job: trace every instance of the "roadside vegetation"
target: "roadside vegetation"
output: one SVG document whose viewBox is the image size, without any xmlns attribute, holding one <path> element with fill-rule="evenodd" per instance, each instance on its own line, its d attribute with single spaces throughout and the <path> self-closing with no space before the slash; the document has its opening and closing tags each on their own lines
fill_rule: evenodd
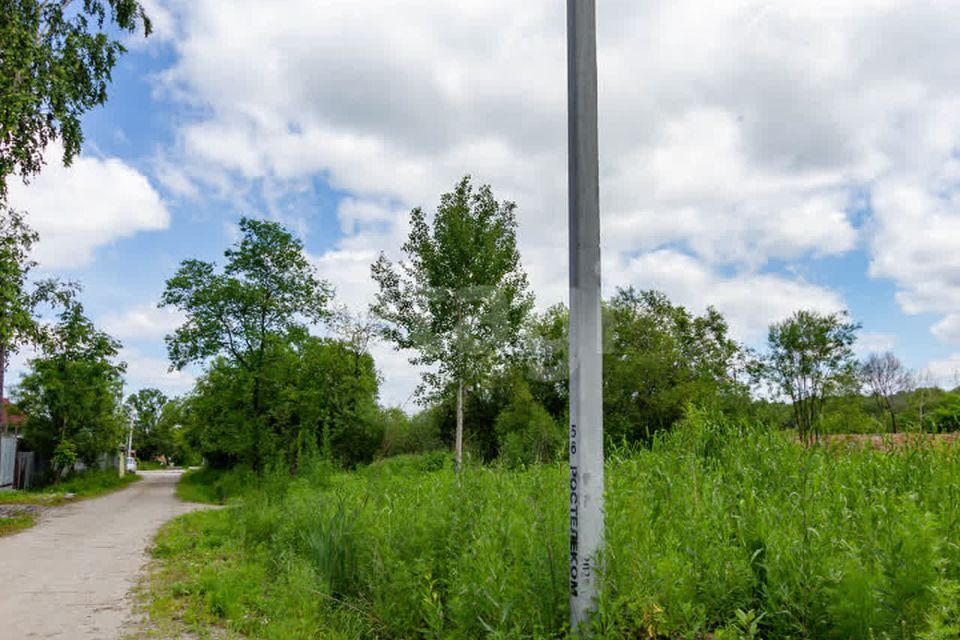
<svg viewBox="0 0 960 640">
<path fill-rule="evenodd" d="M 22 513 L 11 515 L 0 515 L 0 537 L 14 534 L 31 527 L 36 523 L 36 517 L 32 514 Z"/>
<path fill-rule="evenodd" d="M 566 632 L 566 493 L 569 311 L 563 303 L 537 310 L 517 248 L 517 208 L 467 177 L 442 196 L 432 216 L 416 208 L 398 261 L 381 256 L 370 266 L 377 293 L 367 313 L 343 309 L 295 234 L 276 221 L 243 218 L 221 262 L 185 259 L 167 281 L 159 303 L 184 319 L 165 340 L 171 366 L 201 368 L 194 389 L 177 399 L 150 388 L 124 395 L 121 345 L 86 316 L 77 284 L 32 279 L 31 247 L 38 239 L 22 215 L 0 202 L 0 365 L 16 350 L 30 345 L 34 354 L 12 392 L 21 444 L 49 462 L 51 488 L 6 498 L 54 504 L 67 492 L 90 497 L 129 482 L 107 474 L 73 477 L 70 470 L 119 451 L 132 429 L 133 447 L 145 464 L 205 465 L 183 477 L 180 498 L 230 507 L 180 518 L 159 535 L 145 606 L 159 624 L 184 624 L 201 637 L 223 632 L 261 638 L 560 637 Z M 656 291 L 623 287 L 603 301 L 603 408 L 608 470 L 606 570 L 595 622 L 597 638 L 956 638 L 960 573 L 957 444 L 938 435 L 960 431 L 960 390 L 936 386 L 928 373 L 908 371 L 892 352 L 857 359 L 858 324 L 846 314 L 801 309 L 771 325 L 764 350 L 741 345 L 716 308 L 688 309 Z M 404 351 L 421 373 L 415 414 L 380 404 L 380 374 L 370 346 L 377 339 Z M 1 404 L 0 429 L 10 430 L 6 403 Z M 852 433 L 877 446 L 847 445 Z"/>
<path fill-rule="evenodd" d="M 960 446 L 908 444 L 892 451 L 840 446 L 805 447 L 773 429 L 743 426 L 717 415 L 694 411 L 672 432 L 656 436 L 650 448 L 614 451 L 608 456 L 607 551 L 596 633 L 605 638 L 799 638 L 955 638 L 960 582 Z M 467 465 L 457 477 L 449 457 L 402 456 L 347 473 L 318 462 L 293 479 L 285 472 L 269 473 L 231 509 L 185 515 L 162 530 L 153 552 L 160 569 L 151 582 L 150 611 L 162 625 L 178 618 L 196 630 L 223 629 L 254 638 L 562 637 L 566 630 L 566 469 L 559 463 L 512 470 L 503 466 Z"/>
<path fill-rule="evenodd" d="M 97 497 L 125 487 L 139 480 L 140 476 L 133 474 L 127 474 L 121 477 L 113 470 L 91 470 L 77 473 L 66 478 L 58 484 L 52 484 L 36 489 L 24 491 L 19 490 L 0 492 L 0 504 L 25 504 L 47 506 L 54 506 L 72 501 Z"/>
<path fill-rule="evenodd" d="M 71 475 L 58 484 L 49 485 L 38 489 L 25 491 L 16 490 L 0 492 L 0 537 L 12 534 L 34 526 L 42 518 L 43 509 L 81 500 L 98 497 L 123 488 L 139 480 L 139 476 L 132 474 L 119 477 L 115 470 L 90 470 Z"/>
<path fill-rule="evenodd" d="M 258 478 L 249 469 L 239 468 L 231 470 L 220 470 L 206 467 L 185 472 L 180 479 L 176 488 L 176 495 L 183 501 L 217 505 L 225 505 L 230 499 L 238 498 L 255 489 L 258 485 Z"/>
</svg>

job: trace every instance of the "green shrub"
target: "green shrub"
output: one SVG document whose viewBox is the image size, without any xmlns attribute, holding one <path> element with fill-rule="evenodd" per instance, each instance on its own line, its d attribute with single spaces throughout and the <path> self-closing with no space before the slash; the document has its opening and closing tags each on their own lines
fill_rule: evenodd
<svg viewBox="0 0 960 640">
<path fill-rule="evenodd" d="M 495 427 L 499 442 L 500 459 L 509 465 L 514 466 L 553 462 L 563 454 L 566 443 L 564 430 L 533 397 L 526 382 L 521 380 L 515 384 L 510 403 L 497 417 Z"/>
<path fill-rule="evenodd" d="M 225 504 L 228 500 L 241 496 L 255 487 L 258 481 L 257 477 L 249 468 L 240 467 L 230 470 L 225 470 L 206 467 L 187 471 L 181 476 L 176 489 L 176 495 L 183 501 L 213 504 Z"/>
</svg>

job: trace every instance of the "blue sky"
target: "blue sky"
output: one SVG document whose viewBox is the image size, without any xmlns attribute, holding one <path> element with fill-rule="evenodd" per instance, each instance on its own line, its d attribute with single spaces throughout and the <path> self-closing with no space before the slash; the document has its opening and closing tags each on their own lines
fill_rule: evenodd
<svg viewBox="0 0 960 640">
<path fill-rule="evenodd" d="M 84 301 L 93 318 L 124 342 L 130 387 L 158 386 L 171 393 L 187 392 L 197 371 L 168 374 L 162 337 L 179 319 L 155 308 L 165 280 L 184 258 L 221 259 L 242 215 L 277 218 L 299 234 L 324 277 L 336 284 L 340 303 L 362 310 L 372 294 L 368 265 L 380 250 L 396 257 L 411 206 L 434 207 L 439 195 L 467 172 L 518 204 L 521 250 L 541 307 L 566 297 L 565 79 L 563 13 L 556 2 L 491 0 L 461 3 L 359 0 L 349 3 L 150 0 L 157 33 L 145 42 L 134 40 L 115 72 L 109 105 L 86 116 L 84 154 L 70 170 L 61 168 L 52 149 L 49 166 L 32 185 L 12 188 L 11 201 L 29 212 L 43 239 L 37 253 L 44 271 L 84 283 Z M 657 287 L 696 311 L 711 303 L 725 312 L 737 337 L 755 347 L 763 342 L 766 325 L 801 307 L 830 311 L 846 308 L 863 325 L 861 352 L 891 349 L 908 364 L 951 386 L 960 362 L 960 212 L 955 192 L 960 175 L 960 67 L 952 47 L 960 36 L 960 8 L 949 3 L 876 0 L 792 3 L 731 0 L 721 3 L 609 0 L 600 4 L 601 194 L 605 286 Z M 374 347 L 384 378 L 383 401 L 406 404 L 418 374 L 385 344 Z"/>
</svg>

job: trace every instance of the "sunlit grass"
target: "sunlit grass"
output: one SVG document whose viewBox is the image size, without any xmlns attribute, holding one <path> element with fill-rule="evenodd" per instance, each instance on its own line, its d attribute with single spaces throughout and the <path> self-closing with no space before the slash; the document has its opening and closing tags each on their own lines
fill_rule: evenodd
<svg viewBox="0 0 960 640">
<path fill-rule="evenodd" d="M 763 638 L 948 638 L 959 608 L 950 596 L 960 591 L 960 449 L 955 445 L 908 447 L 894 452 L 832 447 L 804 448 L 777 433 L 727 423 L 722 419 L 696 414 L 649 450 L 611 453 L 607 465 L 607 549 L 595 637 L 612 638 L 741 638 L 753 618 Z M 232 509 L 187 515 L 162 530 L 154 554 L 161 577 L 150 592 L 158 620 L 171 613 L 199 628 L 219 628 L 258 639 L 451 637 L 548 638 L 566 634 L 567 580 L 566 468 L 561 464 L 518 471 L 470 466 L 457 478 L 449 468 L 429 470 L 410 458 L 347 474 L 320 465 L 304 478 L 267 477 Z"/>
<path fill-rule="evenodd" d="M 108 470 L 95 470 L 78 473 L 57 484 L 50 485 L 42 488 L 24 491 L 10 491 L 0 492 L 0 504 L 24 504 L 46 506 L 56 506 L 70 501 L 95 497 L 120 489 L 140 479 L 137 475 L 129 474 L 119 477 L 116 471 Z M 73 496 L 68 498 L 68 493 Z"/>
</svg>

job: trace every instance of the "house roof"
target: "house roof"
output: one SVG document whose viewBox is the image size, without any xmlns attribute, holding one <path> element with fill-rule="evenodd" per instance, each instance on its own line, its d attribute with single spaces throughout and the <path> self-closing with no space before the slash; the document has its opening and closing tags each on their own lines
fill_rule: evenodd
<svg viewBox="0 0 960 640">
<path fill-rule="evenodd" d="M 18 427 L 22 425 L 25 420 L 25 417 L 14 404 L 10 402 L 7 398 L 3 398 L 2 401 L 6 408 L 8 425 L 14 427 Z"/>
</svg>

